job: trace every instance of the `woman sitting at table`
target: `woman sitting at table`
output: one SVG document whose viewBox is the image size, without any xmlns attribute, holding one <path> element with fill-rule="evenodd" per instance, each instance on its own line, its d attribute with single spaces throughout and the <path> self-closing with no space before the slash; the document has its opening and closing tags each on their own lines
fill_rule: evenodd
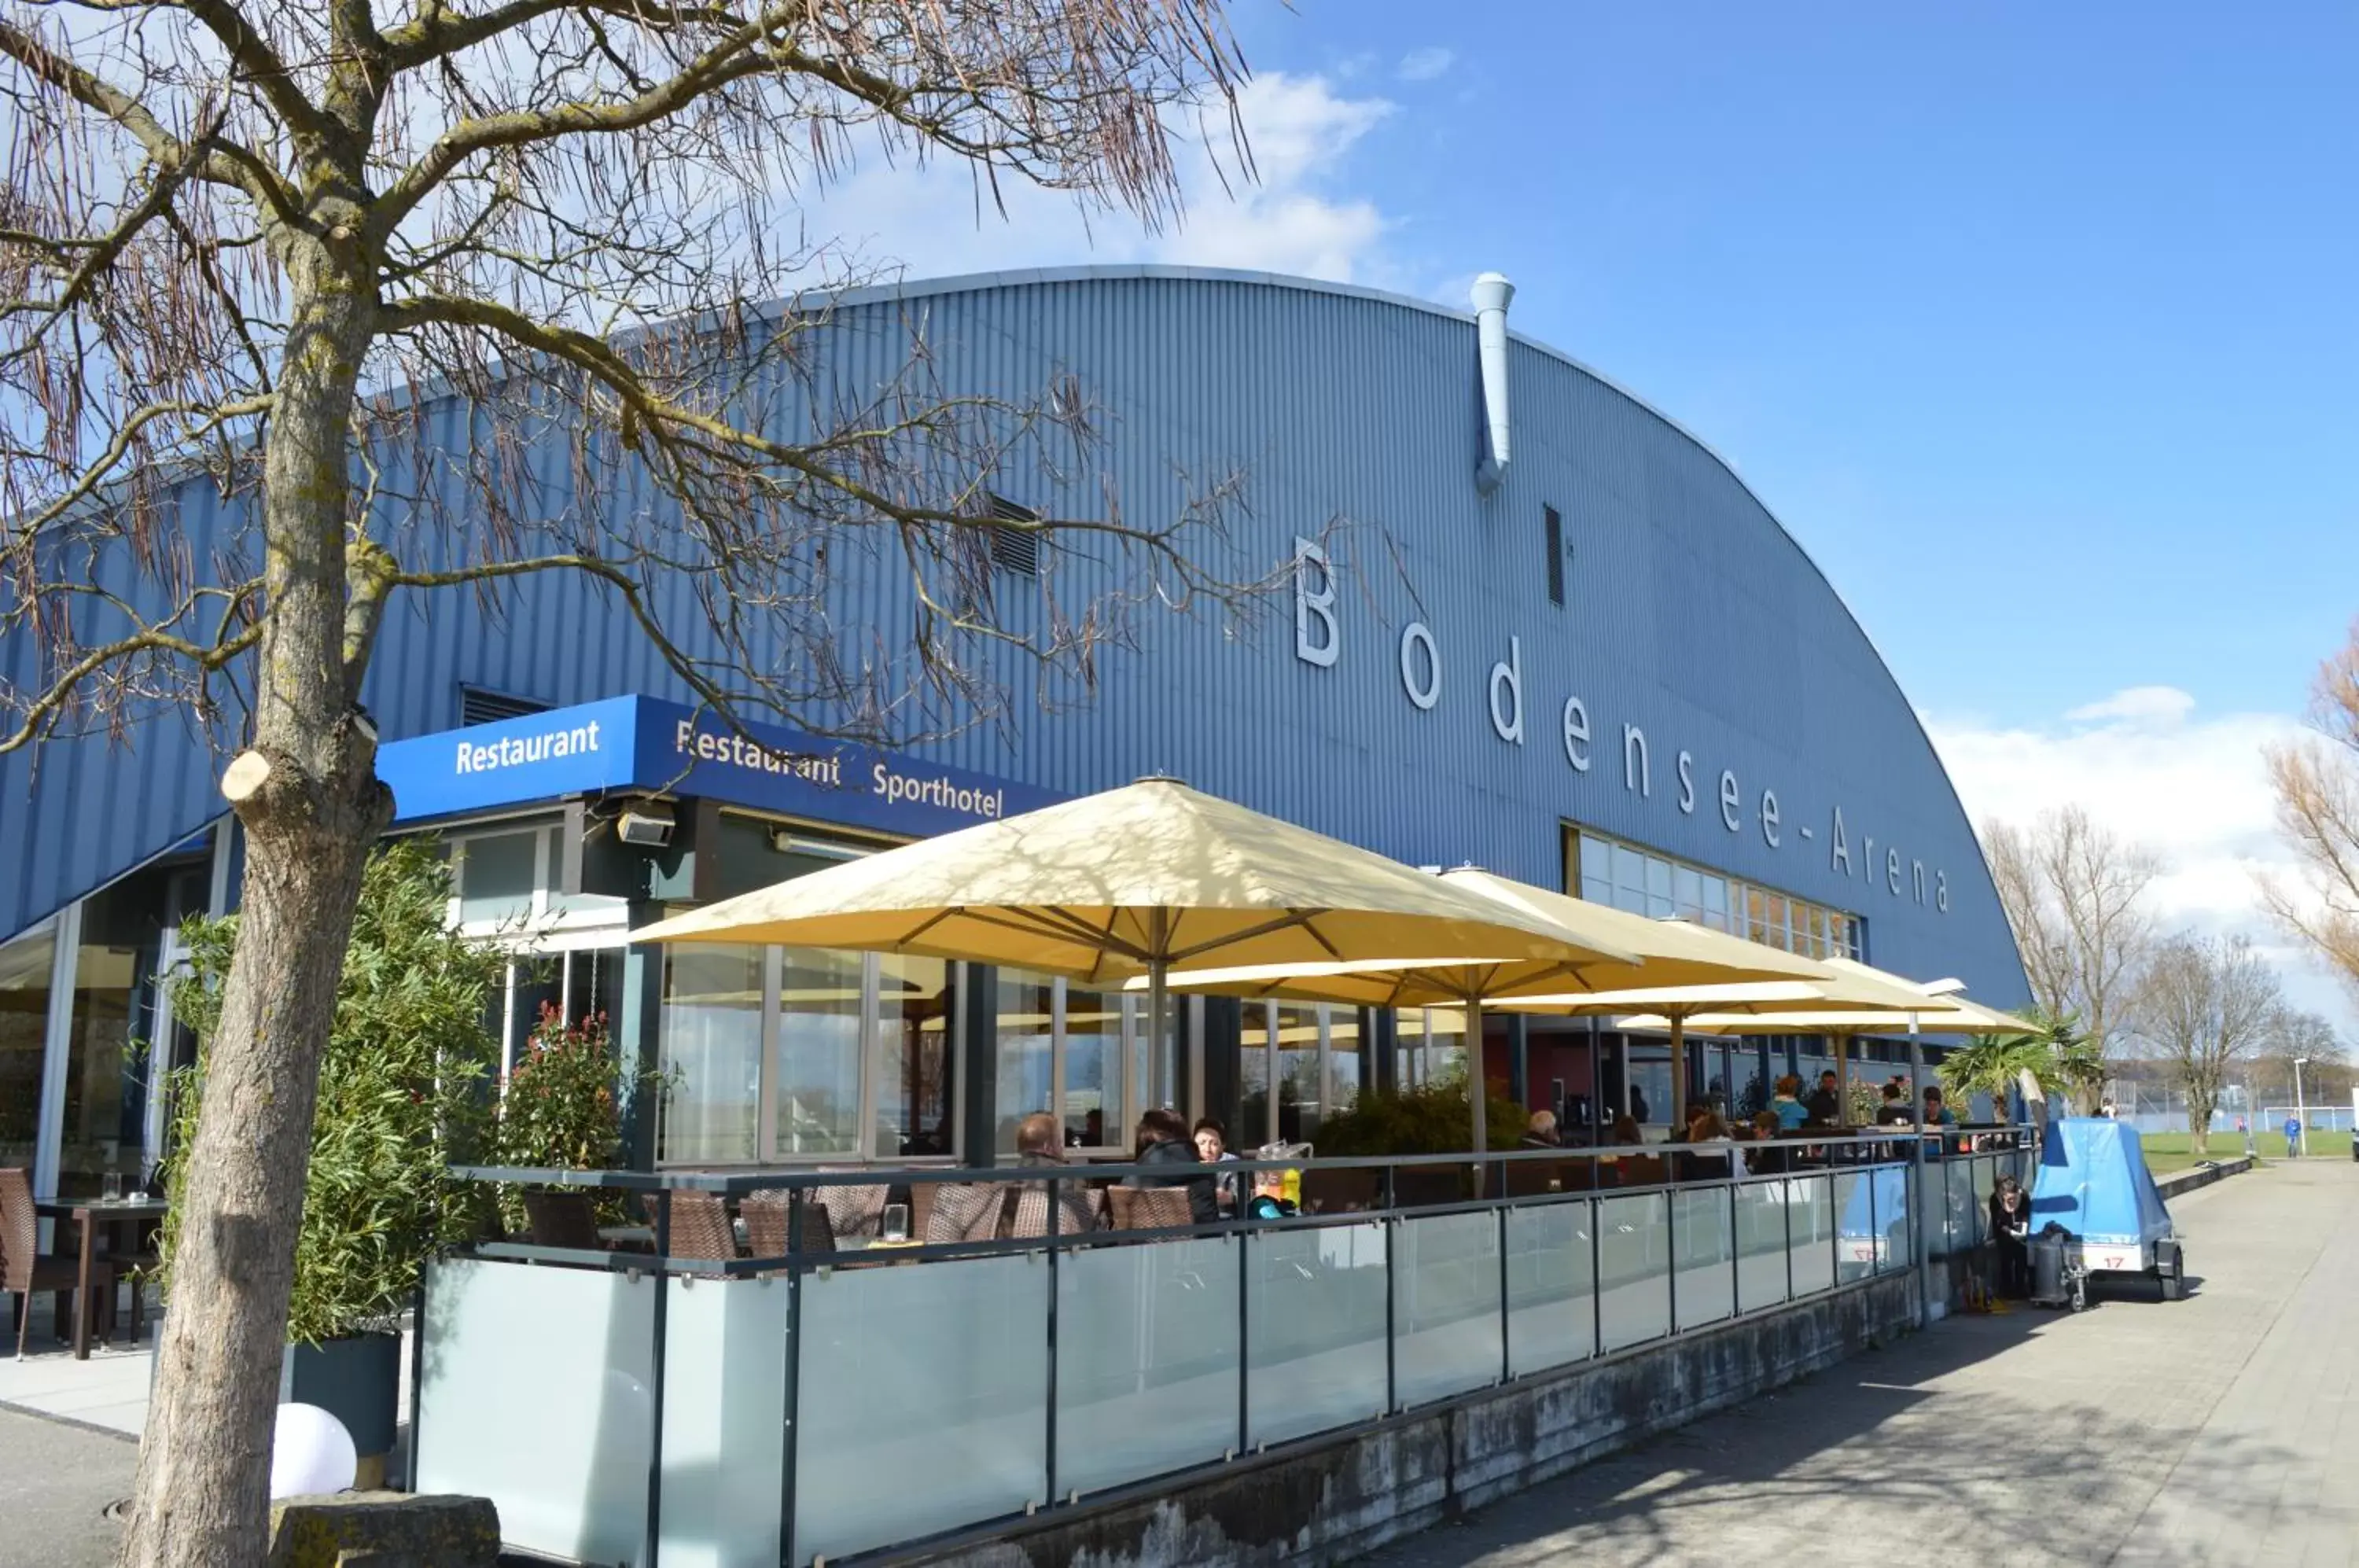
<svg viewBox="0 0 2359 1568">
<path fill-rule="evenodd" d="M 1227 1149 L 1224 1125 L 1210 1116 L 1200 1119 L 1194 1126 L 1193 1138 L 1201 1161 L 1213 1165 L 1237 1162 L 1237 1157 Z M 1237 1208 L 1240 1197 L 1239 1176 L 1235 1173 L 1226 1173 L 1216 1177 L 1216 1195 L 1221 1210 L 1232 1213 Z"/>
<path fill-rule="evenodd" d="M 1683 1181 L 1723 1180 L 1741 1172 L 1741 1159 L 1724 1122 L 1709 1105 L 1692 1105 L 1685 1140 L 1692 1150 L 1681 1157 Z"/>
<path fill-rule="evenodd" d="M 1791 1150 L 1779 1140 L 1781 1130 L 1777 1113 L 1765 1109 L 1756 1114 L 1753 1120 L 1755 1139 L 1746 1151 L 1747 1163 L 1753 1174 L 1782 1174 L 1791 1170 Z"/>
<path fill-rule="evenodd" d="M 1134 1163 L 1145 1167 L 1172 1167 L 1168 1173 L 1158 1169 L 1154 1174 L 1139 1174 L 1127 1179 L 1125 1184 L 1136 1188 L 1180 1187 L 1186 1190 L 1193 1225 L 1214 1225 L 1221 1219 L 1216 1180 L 1205 1167 L 1186 1122 L 1177 1113 L 1158 1108 L 1147 1111 L 1139 1121 Z"/>
</svg>

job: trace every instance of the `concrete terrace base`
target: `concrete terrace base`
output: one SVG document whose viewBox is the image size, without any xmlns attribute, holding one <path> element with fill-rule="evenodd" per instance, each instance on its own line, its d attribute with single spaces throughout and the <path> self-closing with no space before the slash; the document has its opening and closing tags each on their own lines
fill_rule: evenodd
<svg viewBox="0 0 2359 1568">
<path fill-rule="evenodd" d="M 1254 1457 L 1150 1495 L 1114 1500 L 921 1552 L 893 1554 L 891 1562 L 974 1568 L 1181 1568 L 1336 1563 L 1561 1474 L 1590 1460 L 1833 1365 L 1913 1325 L 1914 1282 L 1903 1272 L 1677 1341 L 1645 1346 L 1388 1420 L 1375 1427 Z"/>
</svg>

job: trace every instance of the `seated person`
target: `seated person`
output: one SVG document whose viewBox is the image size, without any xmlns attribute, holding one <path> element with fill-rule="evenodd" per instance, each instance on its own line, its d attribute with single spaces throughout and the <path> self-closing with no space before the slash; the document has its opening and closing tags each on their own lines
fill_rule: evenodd
<svg viewBox="0 0 2359 1568">
<path fill-rule="evenodd" d="M 1777 1116 L 1781 1128 L 1790 1130 L 1799 1127 L 1809 1118 L 1810 1112 L 1799 1100 L 1800 1080 L 1797 1075 L 1788 1074 L 1778 1078 L 1769 1108 Z"/>
<path fill-rule="evenodd" d="M 1215 1177 L 1204 1164 L 1186 1122 L 1174 1112 L 1160 1108 L 1147 1111 L 1139 1120 L 1134 1164 L 1172 1169 L 1127 1178 L 1125 1184 L 1136 1188 L 1183 1187 L 1186 1191 L 1194 1225 L 1213 1225 L 1221 1219 Z"/>
<path fill-rule="evenodd" d="M 1563 1141 L 1559 1133 L 1558 1118 L 1552 1111 L 1543 1109 L 1531 1113 L 1522 1142 L 1523 1148 L 1560 1148 Z"/>
<path fill-rule="evenodd" d="M 1837 1124 L 1842 1116 L 1838 1076 L 1832 1070 L 1821 1072 L 1818 1085 L 1805 1103 L 1810 1120 L 1825 1125 Z"/>
<path fill-rule="evenodd" d="M 1747 1162 L 1754 1174 L 1784 1173 L 1791 1169 L 1791 1149 L 1777 1141 L 1781 1131 L 1776 1113 L 1766 1109 L 1757 1113 L 1754 1117 L 1755 1143 L 1746 1152 Z"/>
<path fill-rule="evenodd" d="M 1897 1079 L 1886 1083 L 1883 1091 L 1883 1102 L 1876 1114 L 1875 1122 L 1878 1127 L 1905 1127 L 1912 1125 L 1914 1119 L 1906 1100 L 1905 1090 Z"/>
</svg>

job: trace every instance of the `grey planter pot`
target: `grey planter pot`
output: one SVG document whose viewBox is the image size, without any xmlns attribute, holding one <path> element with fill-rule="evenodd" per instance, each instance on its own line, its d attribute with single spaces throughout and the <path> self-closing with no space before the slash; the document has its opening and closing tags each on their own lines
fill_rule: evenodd
<svg viewBox="0 0 2359 1568">
<path fill-rule="evenodd" d="M 398 1412 L 401 1340 L 397 1334 L 384 1333 L 332 1339 L 315 1346 L 299 1344 L 288 1345 L 282 1364 L 279 1402 L 314 1405 L 333 1414 L 352 1435 L 357 1454 L 364 1458 L 387 1454 L 394 1447 Z"/>
</svg>

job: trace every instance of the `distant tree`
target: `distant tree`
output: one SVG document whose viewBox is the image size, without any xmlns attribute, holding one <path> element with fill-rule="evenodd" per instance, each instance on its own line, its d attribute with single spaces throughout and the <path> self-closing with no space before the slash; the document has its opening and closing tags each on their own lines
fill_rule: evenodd
<svg viewBox="0 0 2359 1568">
<path fill-rule="evenodd" d="M 2154 943 L 2155 925 L 2148 895 L 2164 865 L 2155 851 L 2114 833 L 2077 805 L 2045 811 L 2028 827 L 1986 820 L 1981 833 L 1998 892 L 2017 942 L 2037 1006 L 2049 1018 L 2071 1018 L 2102 1056 L 2111 1053 L 2128 1027 L 2141 970 Z"/>
<path fill-rule="evenodd" d="M 2274 791 L 2278 831 L 2301 863 L 2297 883 L 2263 878 L 2264 899 L 2279 922 L 2304 942 L 2359 997 L 2359 622 L 2354 622 L 2345 646 L 2322 662 L 2313 683 L 2310 718 L 2314 735 L 2269 747 L 2266 755 Z"/>
<path fill-rule="evenodd" d="M 2276 1037 L 2286 1018 L 2277 975 L 2242 934 L 2224 940 L 2178 936 L 2160 945 L 2145 974 L 2139 1007 L 2143 1036 L 2171 1066 L 2176 1085 L 2184 1096 L 2190 1130 L 2197 1154 L 2207 1153 L 2210 1125 L 2231 1072 Z"/>
<path fill-rule="evenodd" d="M 2288 1007 L 2283 1010 L 2249 1064 L 2249 1076 L 2256 1081 L 2263 1094 L 2289 1105 L 2295 1102 L 2297 1088 L 2295 1062 L 2301 1061 L 2299 1091 L 2310 1104 L 2348 1103 L 2354 1079 L 2349 1051 L 2332 1023 L 2320 1014 Z"/>
</svg>

